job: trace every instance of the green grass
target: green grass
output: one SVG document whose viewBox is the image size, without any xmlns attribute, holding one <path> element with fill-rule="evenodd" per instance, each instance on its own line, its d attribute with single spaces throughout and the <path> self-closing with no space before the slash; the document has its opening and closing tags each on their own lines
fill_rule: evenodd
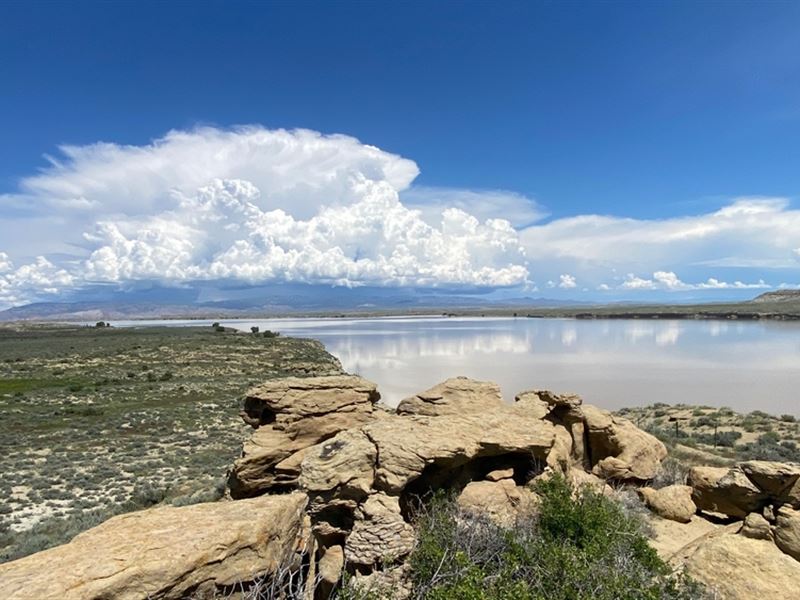
<svg viewBox="0 0 800 600">
<path fill-rule="evenodd" d="M 211 498 L 250 430 L 238 417 L 241 396 L 249 386 L 271 378 L 290 375 L 305 376 L 340 372 L 341 366 L 317 341 L 258 336 L 228 330 L 219 334 L 209 327 L 124 329 L 84 327 L 1 326 L 0 331 L 0 473 L 0 561 L 63 541 L 101 518 L 140 504 L 134 497 L 138 489 L 156 490 L 163 501 L 185 503 Z M 62 506 L 48 505 L 48 495 L 64 501 Z"/>
</svg>

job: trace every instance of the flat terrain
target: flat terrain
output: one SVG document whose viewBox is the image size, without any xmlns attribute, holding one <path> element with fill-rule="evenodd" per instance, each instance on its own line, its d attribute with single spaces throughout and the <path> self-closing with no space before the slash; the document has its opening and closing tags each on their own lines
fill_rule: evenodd
<svg viewBox="0 0 800 600">
<path fill-rule="evenodd" d="M 226 471 L 240 450 L 241 442 L 249 429 L 238 417 L 240 398 L 247 387 L 270 378 L 293 375 L 306 376 L 341 372 L 340 364 L 316 341 L 248 334 L 212 328 L 111 328 L 39 326 L 0 326 L 0 562 L 61 542 L 111 515 L 163 501 L 182 504 L 218 499 L 224 491 Z"/>
<path fill-rule="evenodd" d="M 784 461 L 800 463 L 800 422 L 792 415 L 775 416 L 757 410 L 746 414 L 737 413 L 728 408 L 716 408 L 705 406 L 655 404 L 650 406 L 620 409 L 617 413 L 631 420 L 641 428 L 652 433 L 670 447 L 670 455 L 688 465 L 697 464 L 715 464 L 722 465 L 744 460 L 765 460 Z"/>
</svg>

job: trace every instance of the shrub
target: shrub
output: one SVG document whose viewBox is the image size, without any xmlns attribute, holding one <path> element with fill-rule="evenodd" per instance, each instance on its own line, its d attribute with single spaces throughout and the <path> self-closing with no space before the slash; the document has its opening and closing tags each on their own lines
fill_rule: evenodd
<svg viewBox="0 0 800 600">
<path fill-rule="evenodd" d="M 267 330 L 262 333 L 263 337 L 268 338 L 272 338 L 279 337 L 281 333 L 277 332 L 274 332 L 270 330 Z"/>
<path fill-rule="evenodd" d="M 417 515 L 418 544 L 410 559 L 414 599 L 453 600 L 463 598 L 479 600 L 500 599 L 608 600 L 659 599 L 695 599 L 704 596 L 700 586 L 680 575 L 674 576 L 669 568 L 648 544 L 639 519 L 629 515 L 614 501 L 588 488 L 575 490 L 561 477 L 557 476 L 537 484 L 536 490 L 541 499 L 537 515 L 525 515 L 516 525 L 506 530 L 485 519 L 461 513 L 452 498 L 439 494 Z"/>
<path fill-rule="evenodd" d="M 257 326 L 253 326 L 249 329 L 251 329 L 251 333 L 255 335 L 259 333 L 259 327 Z"/>
<path fill-rule="evenodd" d="M 796 417 L 793 415 L 788 414 L 784 414 L 780 416 L 780 420 L 784 422 L 792 423 L 796 422 Z"/>
</svg>

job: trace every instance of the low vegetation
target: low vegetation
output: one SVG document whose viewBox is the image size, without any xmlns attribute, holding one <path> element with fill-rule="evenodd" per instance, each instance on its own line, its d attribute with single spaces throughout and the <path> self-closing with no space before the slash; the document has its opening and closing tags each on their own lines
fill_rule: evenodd
<svg viewBox="0 0 800 600">
<path fill-rule="evenodd" d="M 249 428 L 235 417 L 244 389 L 272 377 L 317 375 L 340 372 L 340 366 L 319 342 L 278 337 L 269 332 L 244 334 L 225 327 L 171 328 L 116 328 L 100 324 L 87 327 L 0 326 L 0 510 L 0 563 L 64 542 L 112 515 L 161 502 L 184 504 L 215 500 L 224 492 L 226 470 L 237 455 Z"/>
<path fill-rule="evenodd" d="M 535 489 L 542 501 L 536 512 L 522 519 L 508 531 L 486 519 L 462 514 L 452 499 L 444 496 L 437 496 L 418 517 L 419 544 L 411 558 L 411 575 L 414 586 L 413 598 L 442 600 L 459 599 L 546 599 L 550 600 L 613 599 L 695 599 L 703 597 L 698 585 L 681 576 L 676 576 L 648 544 L 642 521 L 636 515 L 627 513 L 621 504 L 588 488 L 573 490 L 562 477 L 554 477 L 537 484 Z"/>
<path fill-rule="evenodd" d="M 800 424 L 793 415 L 774 416 L 758 410 L 745 414 L 736 413 L 729 408 L 716 408 L 705 406 L 659 404 L 642 407 L 623 409 L 617 413 L 631 420 L 643 429 L 653 434 L 670 447 L 670 455 L 690 463 L 700 461 L 710 464 L 725 464 L 745 460 L 764 460 L 800 462 Z"/>
</svg>

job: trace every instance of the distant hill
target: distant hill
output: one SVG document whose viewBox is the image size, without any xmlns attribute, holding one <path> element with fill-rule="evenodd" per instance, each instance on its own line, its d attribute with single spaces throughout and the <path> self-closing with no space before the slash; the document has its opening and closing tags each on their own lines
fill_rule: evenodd
<svg viewBox="0 0 800 600">
<path fill-rule="evenodd" d="M 763 293 L 754 299 L 753 302 L 762 303 L 787 302 L 800 302 L 800 289 L 787 290 L 780 290 Z"/>
<path fill-rule="evenodd" d="M 322 296 L 298 292 L 273 294 L 267 297 L 192 303 L 101 301 L 61 302 L 34 303 L 0 311 L 0 321 L 36 320 L 59 321 L 89 321 L 143 319 L 265 318 L 282 316 L 360 314 L 396 314 L 438 311 L 491 309 L 501 307 L 561 308 L 583 306 L 581 302 L 528 297 L 499 300 L 479 296 L 434 294 L 388 294 L 349 290 L 344 293 L 329 293 Z"/>
</svg>

